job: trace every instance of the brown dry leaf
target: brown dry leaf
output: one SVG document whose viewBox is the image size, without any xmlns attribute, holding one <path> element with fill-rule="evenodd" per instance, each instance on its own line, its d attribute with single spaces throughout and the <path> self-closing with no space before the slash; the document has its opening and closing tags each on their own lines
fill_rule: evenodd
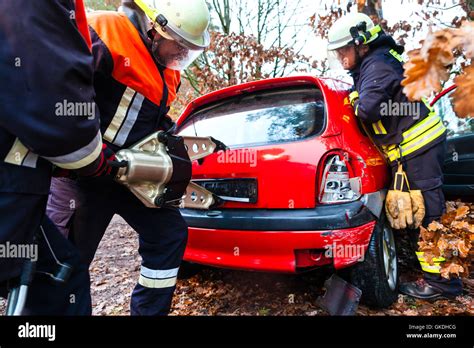
<svg viewBox="0 0 474 348">
<path fill-rule="evenodd" d="M 419 316 L 419 314 L 417 310 L 413 309 L 409 309 L 403 312 L 404 317 L 405 316 Z"/>
<path fill-rule="evenodd" d="M 467 246 L 464 240 L 458 240 L 457 244 L 456 242 L 456 247 L 459 252 L 459 257 L 463 258 L 467 258 L 469 254 L 470 249 L 471 248 Z"/>
<path fill-rule="evenodd" d="M 451 275 L 455 275 L 459 276 L 464 273 L 464 269 L 461 265 L 451 262 L 453 263 L 447 263 L 442 265 L 441 270 L 441 275 L 443 278 L 450 279 Z"/>
<path fill-rule="evenodd" d="M 474 94 L 474 66 L 470 66 L 465 69 L 464 73 L 455 79 L 455 83 L 458 87 L 452 96 L 454 103 L 454 109 L 457 116 L 461 118 L 465 118 L 470 116 L 474 116 L 474 104 L 472 101 L 472 97 Z"/>
<path fill-rule="evenodd" d="M 439 250 L 441 255 L 444 255 L 446 249 L 447 250 L 449 248 L 449 244 L 445 237 L 443 235 L 438 241 L 437 246 Z"/>
<path fill-rule="evenodd" d="M 425 261 L 429 264 L 433 266 L 434 265 L 434 261 L 433 260 L 436 256 L 433 251 L 425 251 L 424 254 Z"/>
<path fill-rule="evenodd" d="M 459 202 L 449 202 L 447 205 L 448 209 L 448 213 L 441 217 L 441 224 L 437 223 L 431 223 L 428 229 L 436 230 L 440 233 L 439 238 L 429 243 L 423 242 L 419 242 L 420 251 L 425 251 L 425 258 L 430 262 L 435 251 L 439 252 L 439 255 L 447 260 L 441 264 L 441 275 L 448 280 L 452 274 L 459 277 L 468 277 L 471 263 L 471 259 L 473 255 L 471 242 L 473 239 L 474 226 L 471 222 L 472 205 Z M 434 243 L 435 247 L 430 246 Z M 422 237 L 424 232 L 422 230 Z"/>
<path fill-rule="evenodd" d="M 440 63 L 438 59 L 435 58 L 426 60 L 421 56 L 421 48 L 407 53 L 410 59 L 408 63 L 405 64 L 405 71 L 404 76 L 406 77 L 401 84 L 404 88 L 404 92 L 411 101 L 418 100 L 430 95 L 434 91 L 439 92 L 442 88 L 441 81 L 445 81 L 450 77 L 446 70 L 445 66 Z M 437 55 L 441 52 L 440 48 L 433 51 L 433 55 Z"/>
<path fill-rule="evenodd" d="M 442 83 L 449 79 L 449 73 L 446 68 L 454 63 L 454 56 L 453 52 L 456 50 L 464 50 L 466 57 L 472 59 L 474 56 L 474 23 L 465 21 L 459 29 L 446 29 L 429 33 L 421 48 L 408 52 L 409 60 L 405 65 L 405 80 L 401 82 L 404 87 L 404 91 L 410 100 L 420 100 L 424 97 L 428 97 L 433 92 L 440 92 L 442 88 Z M 467 117 L 467 115 L 472 114 L 472 105 L 470 108 L 469 101 L 474 88 L 472 70 L 466 69 L 466 73 L 456 79 L 456 84 L 463 87 L 457 90 L 453 96 L 454 100 L 461 103 L 456 110 L 460 117 Z"/>
<path fill-rule="evenodd" d="M 457 203 L 453 201 L 447 201 L 446 203 L 446 207 L 447 213 L 450 213 L 456 210 L 457 210 Z"/>
<path fill-rule="evenodd" d="M 447 29 L 429 33 L 421 48 L 408 52 L 409 60 L 405 65 L 405 74 L 406 79 L 401 83 L 404 87 L 404 92 L 410 100 L 420 100 L 424 97 L 428 97 L 433 92 L 440 92 L 442 89 L 442 83 L 449 79 L 449 73 L 446 67 L 454 63 L 454 57 L 453 50 L 461 45 L 463 41 L 459 31 L 454 29 Z"/>
<path fill-rule="evenodd" d="M 451 212 L 446 214 L 441 217 L 441 223 L 445 226 L 450 226 L 452 222 L 456 219 L 457 213 L 456 211 L 451 211 Z"/>
<path fill-rule="evenodd" d="M 470 209 L 466 206 L 461 206 L 463 207 L 458 208 L 456 212 L 456 220 L 461 220 L 467 217 L 468 214 Z"/>
<path fill-rule="evenodd" d="M 429 228 L 427 229 L 421 226 L 420 229 L 420 231 L 421 237 L 424 242 L 429 242 L 434 240 L 435 234 L 437 233 Z"/>
<path fill-rule="evenodd" d="M 431 252 L 434 248 L 435 247 L 434 243 L 430 242 L 429 242 L 422 241 L 418 242 L 419 247 L 419 251 L 424 252 Z"/>
<path fill-rule="evenodd" d="M 443 225 L 436 221 L 433 221 L 430 225 L 429 223 L 428 230 L 434 232 L 445 230 L 444 229 L 446 228 Z"/>
<path fill-rule="evenodd" d="M 469 224 L 467 221 L 455 221 L 451 223 L 451 228 L 455 230 L 471 233 L 474 233 L 474 225 Z"/>
<path fill-rule="evenodd" d="M 465 21 L 462 25 L 460 29 L 462 33 L 462 41 L 466 57 L 469 59 L 473 59 L 474 57 L 474 39 L 473 41 L 474 33 L 474 22 L 471 22 Z"/>
</svg>

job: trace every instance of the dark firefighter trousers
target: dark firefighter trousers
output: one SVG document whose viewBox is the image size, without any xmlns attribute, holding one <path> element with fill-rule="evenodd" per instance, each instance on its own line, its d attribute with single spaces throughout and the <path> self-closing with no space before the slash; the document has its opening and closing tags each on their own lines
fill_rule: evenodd
<svg viewBox="0 0 474 348">
<path fill-rule="evenodd" d="M 187 226 L 178 209 L 170 207 L 159 209 L 148 208 L 124 186 L 114 182 L 109 178 L 95 178 L 76 181 L 65 179 L 53 179 L 52 190 L 48 206 L 48 215 L 61 224 L 63 229 L 69 230 L 70 238 L 79 250 L 84 264 L 89 266 L 93 260 L 101 240 L 110 222 L 115 214 L 119 215 L 139 234 L 139 253 L 142 259 L 139 280 L 132 294 L 131 305 L 131 315 L 157 316 L 169 314 L 173 295 L 176 287 L 177 275 L 184 253 L 187 241 Z M 71 210 L 68 205 L 72 199 L 78 204 Z M 119 238 L 116 234 L 111 238 Z"/>
<path fill-rule="evenodd" d="M 19 245 L 32 244 L 36 234 L 37 255 L 28 255 L 37 259 L 36 272 L 28 292 L 24 315 L 91 315 L 91 308 L 90 287 L 87 268 L 81 265 L 79 255 L 75 247 L 66 239 L 62 236 L 51 221 L 45 217 L 47 195 L 42 195 L 1 192 L 0 197 L 0 244 Z M 14 287 L 16 278 L 20 276 L 25 259 L 13 258 L 1 258 L 0 263 L 0 277 L 1 289 L 0 296 L 7 297 L 8 287 Z M 59 261 L 72 267 L 73 271 L 68 281 L 62 283 L 54 282 L 48 274 L 56 274 L 59 268 L 47 244 L 40 227 L 44 232 L 50 245 Z"/>
<path fill-rule="evenodd" d="M 442 215 L 446 212 L 445 199 L 442 188 L 443 184 L 443 173 L 442 168 L 444 161 L 446 150 L 446 140 L 430 148 L 416 156 L 408 160 L 402 160 L 403 165 L 408 177 L 411 189 L 422 191 L 425 204 L 426 214 L 422 225 L 426 227 L 435 220 L 439 220 Z M 449 280 L 442 278 L 439 274 L 435 274 L 424 272 L 424 277 L 427 282 L 447 295 L 456 296 L 462 294 L 462 281 L 459 279 L 453 279 Z M 409 230 L 408 232 L 412 240 L 418 241 L 420 230 Z M 396 174 L 397 168 L 396 162 L 391 165 L 392 175 Z"/>
</svg>

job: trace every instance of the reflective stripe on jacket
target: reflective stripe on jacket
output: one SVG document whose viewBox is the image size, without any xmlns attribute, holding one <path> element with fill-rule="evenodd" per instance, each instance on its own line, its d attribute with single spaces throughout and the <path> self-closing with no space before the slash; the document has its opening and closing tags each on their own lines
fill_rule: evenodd
<svg viewBox="0 0 474 348">
<path fill-rule="evenodd" d="M 124 13 L 101 11 L 92 13 L 88 17 L 92 37 L 95 73 L 96 102 L 101 113 L 101 130 L 104 140 L 116 151 L 121 148 L 127 148 L 159 129 L 158 120 L 165 117 L 171 104 L 175 99 L 180 83 L 180 72 L 160 67 L 153 58 L 150 47 L 151 43 L 144 34 L 139 32 L 132 22 Z"/>
</svg>

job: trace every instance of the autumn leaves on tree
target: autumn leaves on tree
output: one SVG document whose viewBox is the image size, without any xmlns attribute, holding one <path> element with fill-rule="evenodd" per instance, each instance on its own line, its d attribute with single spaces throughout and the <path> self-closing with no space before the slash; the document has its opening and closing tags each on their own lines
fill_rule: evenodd
<svg viewBox="0 0 474 348">
<path fill-rule="evenodd" d="M 408 53 L 409 59 L 405 66 L 405 74 L 406 78 L 402 83 L 406 95 L 412 100 L 421 100 L 421 98 L 430 96 L 433 92 L 437 93 L 442 91 L 444 83 L 448 81 L 452 76 L 451 68 L 456 62 L 456 57 L 463 56 L 464 61 L 461 65 L 461 70 L 459 75 L 455 77 L 454 82 L 458 87 L 453 96 L 454 109 L 458 117 L 466 117 L 474 115 L 474 104 L 471 99 L 474 94 L 474 69 L 471 64 L 471 61 L 474 57 L 474 23 L 466 21 L 462 24 L 460 28 L 452 29 L 445 29 L 429 33 L 421 48 L 412 51 Z"/>
</svg>

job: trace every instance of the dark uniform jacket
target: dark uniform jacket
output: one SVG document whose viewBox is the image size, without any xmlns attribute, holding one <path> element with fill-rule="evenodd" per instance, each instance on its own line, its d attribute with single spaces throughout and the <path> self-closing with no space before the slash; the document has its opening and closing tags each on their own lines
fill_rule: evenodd
<svg viewBox="0 0 474 348">
<path fill-rule="evenodd" d="M 404 78 L 403 62 L 401 56 L 403 52 L 403 47 L 397 45 L 390 36 L 383 34 L 371 44 L 369 52 L 355 69 L 350 72 L 354 80 L 355 89 L 359 92 L 359 99 L 354 106 L 357 116 L 362 120 L 364 127 L 378 146 L 387 151 L 394 148 L 394 145 L 402 145 L 403 155 L 406 159 L 412 157 L 418 153 L 443 141 L 446 136 L 446 130 L 441 120 L 429 107 L 426 102 L 409 102 L 403 91 L 401 82 Z M 392 151 L 391 161 L 396 157 Z"/>
<path fill-rule="evenodd" d="M 1 0 L 0 5 L 0 192 L 9 192 L 39 194 L 47 194 L 49 191 L 52 163 L 67 169 L 75 169 L 82 168 L 97 160 L 103 148 L 99 131 L 99 114 L 94 104 L 93 73 L 92 56 L 87 42 L 90 38 L 85 23 L 83 4 L 76 12 L 74 0 Z M 78 25 L 82 26 L 82 34 Z"/>
</svg>

